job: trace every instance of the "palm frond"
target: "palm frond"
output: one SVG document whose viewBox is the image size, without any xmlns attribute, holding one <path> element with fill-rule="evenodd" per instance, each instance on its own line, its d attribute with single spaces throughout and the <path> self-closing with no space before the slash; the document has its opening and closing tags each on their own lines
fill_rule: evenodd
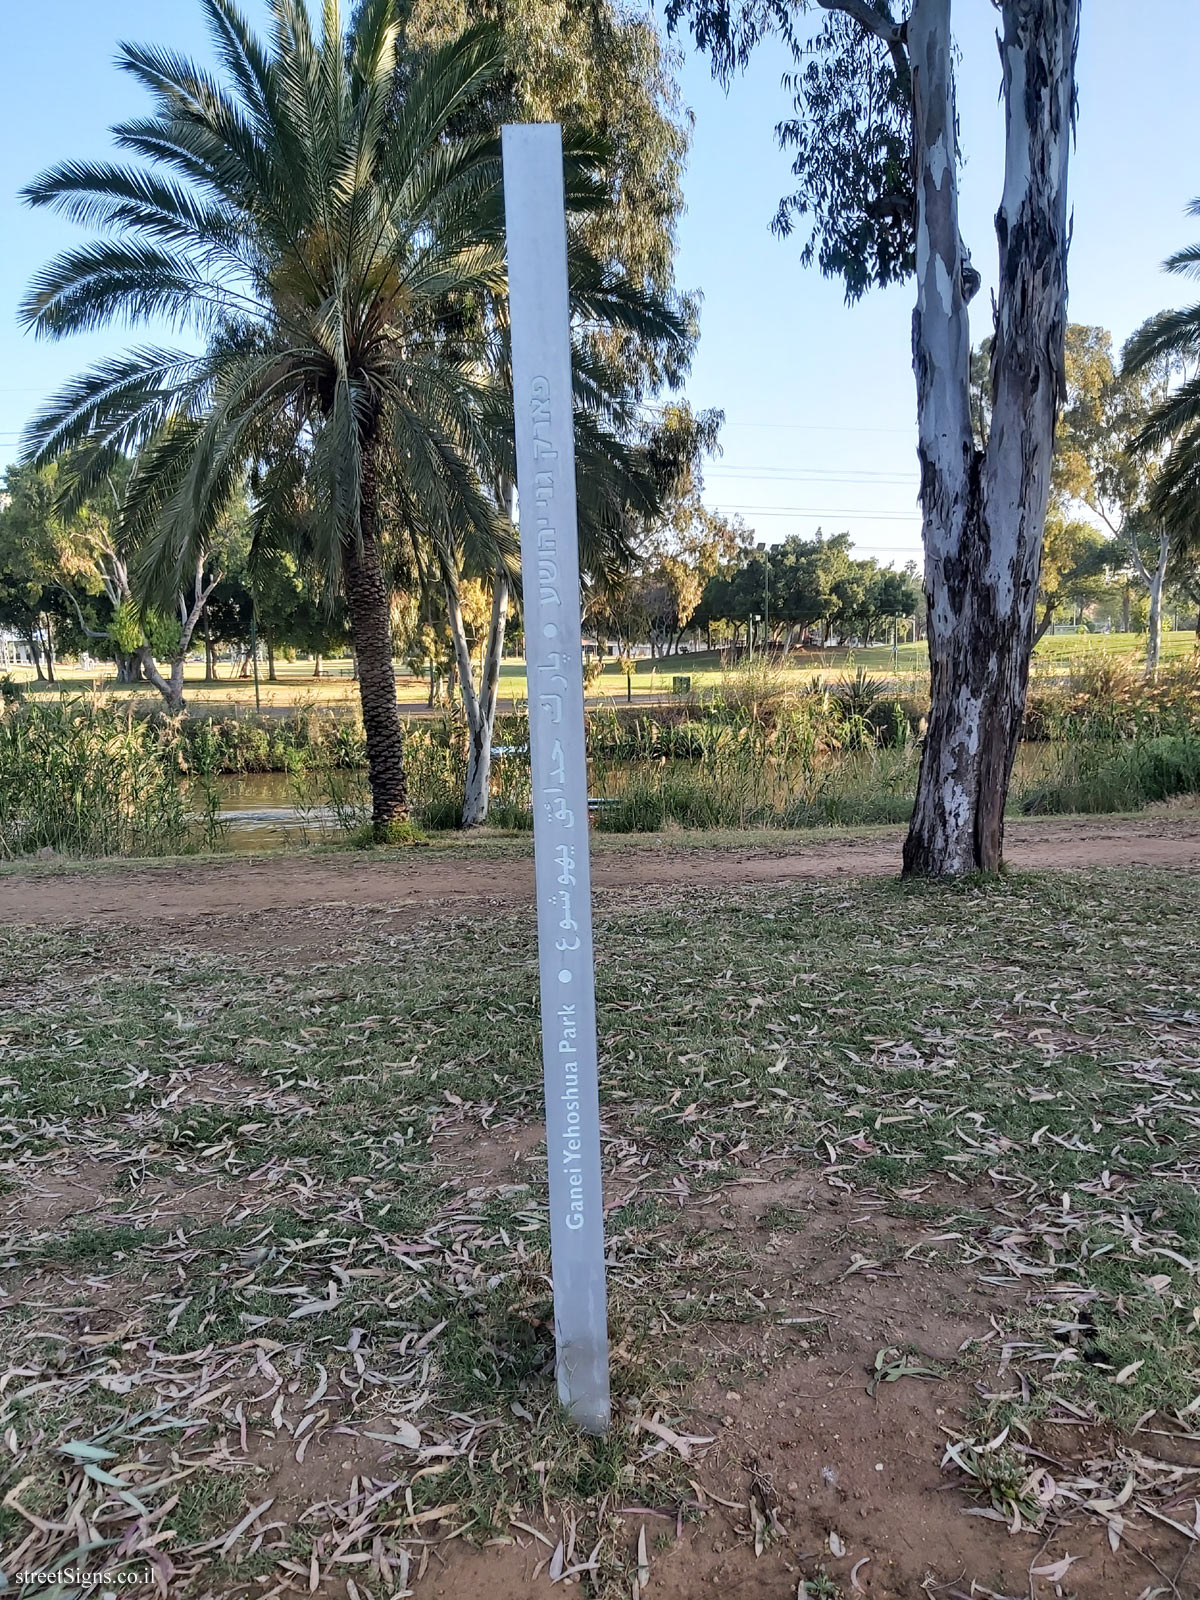
<svg viewBox="0 0 1200 1600">
<path fill-rule="evenodd" d="M 1182 384 L 1168 395 L 1166 399 L 1154 408 L 1146 422 L 1136 435 L 1133 442 L 1134 449 L 1140 452 L 1154 452 L 1168 447 L 1177 436 L 1190 430 L 1200 430 L 1200 375 Z"/>
<path fill-rule="evenodd" d="M 1131 373 L 1138 373 L 1158 363 L 1176 361 L 1180 359 L 1193 360 L 1200 356 L 1200 302 L 1187 307 L 1162 312 L 1152 317 L 1137 330 L 1124 347 L 1122 362 L 1124 369 Z"/>
<path fill-rule="evenodd" d="M 1200 244 L 1196 244 L 1172 253 L 1163 264 L 1165 270 L 1174 274 L 1191 277 L 1200 276 Z"/>
</svg>

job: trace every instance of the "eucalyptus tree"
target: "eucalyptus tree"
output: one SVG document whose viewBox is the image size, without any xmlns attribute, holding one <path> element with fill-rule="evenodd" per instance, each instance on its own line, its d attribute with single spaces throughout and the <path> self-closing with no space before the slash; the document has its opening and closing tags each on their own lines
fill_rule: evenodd
<svg viewBox="0 0 1200 1600">
<path fill-rule="evenodd" d="M 649 500 L 627 507 L 629 558 L 589 595 L 588 618 L 600 637 L 613 636 L 627 655 L 635 645 L 648 641 L 653 658 L 679 649 L 683 633 L 692 622 L 709 580 L 746 543 L 747 531 L 710 510 L 703 502 L 703 463 L 707 456 L 720 453 L 719 434 L 725 418 L 718 409 L 696 412 L 683 400 L 665 404 L 639 424 L 639 456 Z"/>
<path fill-rule="evenodd" d="M 1066 339 L 1066 395 L 1056 447 L 1052 493 L 1052 515 L 1071 503 L 1084 506 L 1111 535 L 1107 553 L 1109 568 L 1132 576 L 1148 593 L 1146 675 L 1155 675 L 1160 657 L 1164 594 L 1171 551 L 1168 520 L 1155 511 L 1156 481 L 1171 459 L 1167 448 L 1137 449 L 1139 435 L 1167 393 L 1172 363 L 1163 357 L 1135 368 L 1114 358 L 1111 335 L 1101 327 L 1070 324 Z M 1048 560 L 1052 561 L 1060 542 L 1048 533 Z"/>
<path fill-rule="evenodd" d="M 166 49 L 123 44 L 118 61 L 153 97 L 153 111 L 114 128 L 115 144 L 134 161 L 65 163 L 33 181 L 25 198 L 99 229 L 100 240 L 63 253 L 38 274 L 23 305 L 23 320 L 44 336 L 57 337 L 120 320 L 166 319 L 203 335 L 202 352 L 143 345 L 87 371 L 51 401 L 30 427 L 30 451 L 41 459 L 75 450 L 78 493 L 86 493 L 116 460 L 137 454 L 120 528 L 152 589 L 176 589 L 250 464 L 284 441 L 304 467 L 325 565 L 344 590 L 357 657 L 376 832 L 383 836 L 408 817 L 407 788 L 393 664 L 390 606 L 378 514 L 381 478 L 393 472 L 426 517 L 445 523 L 465 507 L 481 528 L 495 521 L 496 509 L 478 485 L 488 443 L 480 424 L 480 364 L 445 346 L 439 314 L 449 297 L 497 294 L 504 282 L 501 176 L 497 141 L 451 131 L 456 114 L 502 66 L 501 40 L 491 28 L 474 28 L 426 53 L 394 94 L 403 20 L 397 0 L 366 0 L 346 27 L 333 0 L 315 30 L 303 0 L 269 0 L 271 34 L 262 42 L 230 0 L 200 0 L 220 64 L 211 74 Z"/>
<path fill-rule="evenodd" d="M 406 47 L 397 64 L 399 99 L 415 62 L 475 19 L 487 19 L 504 35 L 504 64 L 456 114 L 453 126 L 457 133 L 487 136 L 506 122 L 558 120 L 567 130 L 567 190 L 573 347 L 579 451 L 581 567 L 586 582 L 605 587 L 634 560 L 627 541 L 648 509 L 647 457 L 639 452 L 634 401 L 662 383 L 678 384 L 686 370 L 695 338 L 695 300 L 673 288 L 675 232 L 683 204 L 681 176 L 691 128 L 653 19 L 607 0 L 401 0 Z M 485 821 L 499 676 L 510 603 L 519 586 L 515 542 L 501 550 L 468 519 L 459 527 L 434 528 L 424 559 L 441 578 L 468 735 L 463 824 Z M 466 576 L 478 578 L 490 588 L 491 609 L 477 682 L 457 594 Z M 473 308 L 489 337 L 488 372 L 502 397 L 511 389 L 503 297 Z M 502 414 L 488 488 L 499 510 L 515 520 L 515 474 L 511 456 L 511 416 Z"/>
<path fill-rule="evenodd" d="M 582 246 L 638 288 L 670 301 L 686 322 L 695 322 L 696 297 L 677 293 L 674 283 L 676 228 L 683 209 L 682 177 L 692 127 L 674 75 L 672 53 L 664 47 L 651 13 L 618 0 L 402 0 L 407 50 L 413 60 L 477 20 L 489 20 L 505 37 L 504 67 L 456 121 L 458 129 L 476 132 L 496 129 L 505 122 L 558 121 L 568 129 L 583 130 L 604 146 L 605 156 L 599 177 L 604 199 L 580 218 L 577 232 Z M 667 346 L 629 330 L 615 330 L 605 338 L 611 353 L 620 354 L 627 378 L 639 389 L 681 379 L 691 347 Z"/>
<path fill-rule="evenodd" d="M 1002 858 L 1004 808 L 1024 708 L 1056 415 L 1063 391 L 1062 354 L 1066 320 L 1067 168 L 1074 109 L 1079 0 L 996 0 L 1005 127 L 1005 177 L 995 220 L 1000 266 L 990 373 L 993 425 L 984 449 L 972 438 L 968 304 L 981 283 L 959 228 L 959 156 L 950 0 L 907 0 L 899 15 L 888 0 L 818 0 L 827 17 L 812 39 L 800 27 L 807 0 L 668 0 L 668 22 L 686 19 L 722 77 L 744 62 L 762 33 L 778 31 L 796 50 L 795 115 L 780 126 L 781 140 L 793 149 L 797 191 L 783 202 L 775 226 L 786 233 L 799 221 L 812 229 L 803 257 L 844 282 L 851 300 L 873 285 L 916 277 L 913 336 L 932 698 L 916 802 L 903 857 L 906 873 L 953 875 L 998 868 Z"/>
<path fill-rule="evenodd" d="M 599 358 L 589 336 L 597 330 L 635 329 L 662 346 L 686 339 L 686 332 L 667 304 L 605 272 L 594 278 L 589 269 L 595 265 L 568 232 L 580 575 L 585 587 L 606 592 L 614 586 L 636 558 L 636 532 L 657 507 L 658 486 L 645 452 L 636 439 L 634 406 L 621 376 Z M 441 579 L 468 736 L 462 824 L 467 828 L 484 822 L 488 815 L 494 726 L 510 591 L 521 593 L 519 554 L 511 522 L 515 519 L 515 464 L 511 407 L 511 366 L 505 303 L 495 306 L 491 373 L 496 385 L 491 409 L 493 492 L 512 520 L 485 526 L 464 507 L 462 514 L 428 530 L 427 545 Z M 464 575 L 491 581 L 491 607 L 477 683 L 460 601 L 460 583 Z M 407 526 L 418 529 L 422 519 L 414 514 Z"/>
</svg>

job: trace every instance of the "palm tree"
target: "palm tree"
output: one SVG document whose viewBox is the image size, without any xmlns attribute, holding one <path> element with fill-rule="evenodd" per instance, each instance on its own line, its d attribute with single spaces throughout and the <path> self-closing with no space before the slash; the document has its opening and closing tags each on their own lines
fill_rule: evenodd
<svg viewBox="0 0 1200 1600">
<path fill-rule="evenodd" d="M 21 309 L 24 322 L 43 336 L 58 337 L 114 322 L 164 319 L 202 334 L 203 352 L 143 346 L 96 366 L 65 387 L 30 425 L 30 454 L 42 461 L 77 449 L 76 490 L 82 496 L 121 458 L 137 455 L 120 530 L 151 589 L 174 589 L 251 465 L 265 485 L 294 498 L 301 472 L 323 563 L 344 591 L 356 648 L 376 836 L 387 837 L 408 818 L 408 799 L 392 657 L 391 618 L 379 516 L 380 483 L 395 480 L 426 523 L 497 529 L 498 512 L 487 493 L 486 365 L 445 334 L 444 307 L 496 295 L 505 283 L 499 143 L 491 136 L 455 133 L 455 117 L 501 67 L 496 32 L 475 27 L 406 70 L 402 95 L 395 95 L 403 6 L 396 0 L 365 0 L 347 28 L 330 0 L 316 35 L 303 0 L 271 0 L 270 43 L 259 42 L 231 0 L 200 0 L 221 64 L 215 76 L 166 50 L 124 44 L 118 62 L 154 96 L 154 112 L 114 128 L 116 144 L 140 163 L 67 162 L 34 180 L 24 198 L 100 230 L 100 240 L 59 255 L 36 278 Z M 272 474 L 280 452 L 298 466 Z"/>
<path fill-rule="evenodd" d="M 1150 495 L 1150 510 L 1182 541 L 1196 543 L 1196 527 L 1200 519 L 1200 302 L 1152 316 L 1131 338 L 1125 349 L 1123 363 L 1128 374 L 1157 370 L 1163 377 L 1164 393 L 1133 442 L 1138 452 L 1162 458 Z M 1174 253 L 1163 265 L 1166 271 L 1193 279 L 1200 275 L 1200 242 Z M 1184 373 L 1184 380 L 1175 389 L 1166 389 L 1166 378 L 1175 373 Z M 1200 197 L 1187 207 L 1190 216 L 1200 217 Z"/>
</svg>

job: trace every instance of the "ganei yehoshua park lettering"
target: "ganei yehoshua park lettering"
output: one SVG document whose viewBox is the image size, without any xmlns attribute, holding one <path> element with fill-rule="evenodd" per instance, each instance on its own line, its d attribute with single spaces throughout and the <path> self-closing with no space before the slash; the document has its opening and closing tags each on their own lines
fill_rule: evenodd
<svg viewBox="0 0 1200 1600">
<path fill-rule="evenodd" d="M 0 1600 L 1200 1600 L 1200 140 L 1200 0 L 487 0 L 11 0 L 3 7 L 0 352 Z"/>
<path fill-rule="evenodd" d="M 522 575 L 525 612 L 537 915 L 558 1388 L 569 1415 L 590 1431 L 603 1432 L 609 1425 L 609 1380 L 589 847 L 569 301 L 561 132 L 556 124 L 506 126 L 502 134 Z"/>
</svg>

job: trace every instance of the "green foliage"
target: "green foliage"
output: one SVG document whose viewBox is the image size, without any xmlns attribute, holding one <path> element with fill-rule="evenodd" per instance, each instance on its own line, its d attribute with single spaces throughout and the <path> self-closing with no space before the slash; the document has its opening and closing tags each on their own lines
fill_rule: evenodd
<svg viewBox="0 0 1200 1600">
<path fill-rule="evenodd" d="M 1032 681 L 1027 701 L 1024 738 L 1074 742 L 1107 742 L 1152 737 L 1162 734 L 1200 734 L 1200 657 L 1176 661 L 1160 668 L 1156 678 L 1148 679 L 1134 671 L 1128 659 L 1105 655 L 1097 659 L 1071 661 L 1065 674 Z"/>
<path fill-rule="evenodd" d="M 912 186 L 911 125 L 911 82 L 908 67 L 891 56 L 885 44 L 843 15 L 832 15 L 800 55 L 795 72 L 785 75 L 784 85 L 793 94 L 794 114 L 780 123 L 776 131 L 782 149 L 793 153 L 792 173 L 798 181 L 797 191 L 781 200 L 773 226 L 776 234 L 787 237 L 799 221 L 811 228 L 800 257 L 805 267 L 816 261 L 823 276 L 843 280 L 847 301 L 856 301 L 873 285 L 884 286 L 907 279 L 915 267 L 915 199 Z"/>
<path fill-rule="evenodd" d="M 587 621 L 602 639 L 613 637 L 626 649 L 648 638 L 654 649 L 670 650 L 687 626 L 694 622 L 708 582 L 745 547 L 747 536 L 738 519 L 730 521 L 709 509 L 702 499 L 704 458 L 719 453 L 719 434 L 724 418 L 716 409 L 695 414 L 687 403 L 667 405 L 645 430 L 642 450 L 654 492 L 652 502 L 639 517 L 635 551 L 628 571 L 614 575 L 605 585 L 595 587 L 589 601 Z"/>
<path fill-rule="evenodd" d="M 651 14 L 607 0 L 463 0 L 401 0 L 396 9 L 404 19 L 406 58 L 454 38 L 472 23 L 485 21 L 496 27 L 504 39 L 504 68 L 459 115 L 455 125 L 473 134 L 491 135 L 505 123 L 554 121 L 591 131 L 607 148 L 598 177 L 605 199 L 582 224 L 581 237 L 596 259 L 617 263 L 634 286 L 671 298 L 693 330 L 695 309 L 689 297 L 672 295 L 676 227 L 683 210 L 682 175 L 690 138 L 690 120 L 674 77 L 672 53 L 664 49 Z M 687 363 L 687 349 L 658 346 L 630 329 L 596 330 L 590 335 L 598 355 L 617 360 L 635 387 L 657 389 L 663 381 L 678 382 Z"/>
<path fill-rule="evenodd" d="M 854 558 L 849 533 L 827 537 L 819 531 L 811 540 L 796 535 L 775 545 L 741 555 L 724 563 L 708 582 L 698 606 L 697 620 L 705 624 L 723 622 L 737 628 L 753 615 L 766 616 L 775 629 L 785 623 L 790 631 L 821 625 L 833 628 L 841 637 L 860 636 L 866 644 L 897 619 L 913 616 L 920 599 L 914 566 L 901 571 L 880 567 L 876 560 Z"/>
<path fill-rule="evenodd" d="M 12 465 L 4 475 L 4 499 L 0 506 L 0 625 L 15 632 L 40 652 L 47 641 L 53 646 L 77 640 L 80 614 L 94 620 L 100 586 L 87 561 L 85 517 L 66 522 L 58 511 L 59 473 L 56 466 Z"/>
<path fill-rule="evenodd" d="M 64 697 L 52 703 L 28 703 L 0 720 L 0 857 L 11 857 L 47 849 L 70 855 L 149 855 L 179 853 L 193 846 L 195 836 L 176 771 L 157 729 L 150 722 L 91 699 Z"/>
<path fill-rule="evenodd" d="M 350 769 L 364 766 L 365 744 L 359 720 L 299 709 L 285 717 L 238 716 L 194 718 L 160 724 L 170 744 L 181 773 L 244 774 L 293 771 L 298 765 Z"/>
<path fill-rule="evenodd" d="M 794 114 L 775 129 L 782 149 L 792 150 L 796 192 L 780 201 L 774 231 L 787 236 L 799 220 L 811 229 L 801 257 L 806 266 L 815 259 L 823 275 L 842 279 L 848 301 L 857 300 L 872 284 L 885 285 L 909 277 L 915 265 L 915 209 L 911 154 L 911 74 L 898 34 L 895 49 L 850 18 L 835 11 L 810 36 L 799 24 L 798 12 L 808 9 L 777 0 L 668 0 L 666 15 L 671 30 L 686 18 L 699 49 L 712 58 L 714 74 L 725 82 L 746 63 L 762 36 L 777 34 L 791 50 L 797 68 L 783 79 L 794 100 Z M 880 0 L 870 8 L 890 19 L 889 7 Z"/>
<path fill-rule="evenodd" d="M 1138 451 L 1152 456 L 1171 446 L 1170 455 L 1152 493 L 1152 510 L 1169 522 L 1177 549 L 1194 559 L 1200 555 L 1200 416 L 1200 376 L 1196 375 L 1196 358 L 1200 351 L 1200 303 L 1160 313 L 1138 329 L 1124 351 L 1124 369 L 1132 378 L 1164 369 L 1185 373 L 1184 380 L 1168 393 L 1162 393 L 1135 441 Z M 1176 251 L 1165 264 L 1168 271 L 1184 277 L 1194 277 L 1200 262 L 1200 243 Z M 1188 205 L 1189 216 L 1200 217 L 1200 198 Z"/>
<path fill-rule="evenodd" d="M 1200 793 L 1200 736 L 1167 735 L 1124 743 L 1068 744 L 1056 748 L 1048 767 L 1035 784 L 1019 794 L 1020 808 L 1028 814 L 1136 812 L 1149 804 Z"/>
</svg>

